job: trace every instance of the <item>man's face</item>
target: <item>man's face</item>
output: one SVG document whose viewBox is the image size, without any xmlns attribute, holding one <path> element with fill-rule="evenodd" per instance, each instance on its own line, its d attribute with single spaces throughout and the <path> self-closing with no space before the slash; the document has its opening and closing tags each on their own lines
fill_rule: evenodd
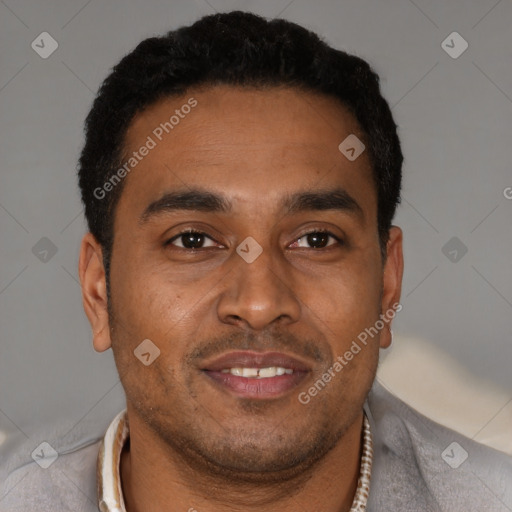
<svg viewBox="0 0 512 512">
<path fill-rule="evenodd" d="M 347 429 L 360 417 L 362 405 L 375 376 L 379 344 L 388 344 L 387 331 L 373 337 L 306 405 L 298 399 L 349 349 L 353 341 L 399 298 L 399 264 L 392 256 L 383 267 L 377 229 L 377 197 L 367 152 L 350 162 L 337 147 L 350 133 L 364 139 L 355 118 L 333 99 L 291 89 L 245 90 L 225 86 L 189 92 L 186 96 L 159 101 L 137 116 L 128 130 L 126 142 L 127 156 L 145 144 L 150 136 L 156 144 L 128 175 L 116 210 L 110 282 L 111 294 L 110 340 L 130 411 L 151 433 L 175 451 L 225 472 L 251 473 L 289 471 L 309 465 L 331 449 Z M 198 102 L 168 133 L 154 130 L 192 97 Z M 133 353 L 142 341 L 150 339 L 161 354 L 147 367 Z M 108 343 L 95 341 L 97 350 L 107 348 Z M 391 236 L 399 246 L 399 236 Z"/>
</svg>

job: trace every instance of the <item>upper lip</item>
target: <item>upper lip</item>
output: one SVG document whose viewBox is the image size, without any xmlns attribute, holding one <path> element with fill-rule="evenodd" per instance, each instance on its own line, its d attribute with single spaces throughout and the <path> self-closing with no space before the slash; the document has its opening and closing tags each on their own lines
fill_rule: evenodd
<svg viewBox="0 0 512 512">
<path fill-rule="evenodd" d="M 219 371 L 229 368 L 257 368 L 280 367 L 292 369 L 295 371 L 310 371 L 310 366 L 296 358 L 284 353 L 276 352 L 263 352 L 265 353 L 246 351 L 235 351 L 226 353 L 202 364 L 202 369 L 210 371 Z"/>
</svg>

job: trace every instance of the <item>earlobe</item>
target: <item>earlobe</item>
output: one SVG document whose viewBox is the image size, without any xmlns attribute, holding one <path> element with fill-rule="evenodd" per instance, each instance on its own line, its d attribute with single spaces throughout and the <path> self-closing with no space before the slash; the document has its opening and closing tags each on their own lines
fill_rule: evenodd
<svg viewBox="0 0 512 512">
<path fill-rule="evenodd" d="M 391 226 L 389 233 L 389 239 L 386 246 L 386 250 L 387 256 L 383 274 L 383 286 L 381 306 L 381 312 L 387 325 L 380 334 L 380 348 L 388 348 L 392 341 L 391 328 L 392 320 L 401 309 L 400 301 L 403 272 L 403 252 L 402 243 L 403 237 L 402 230 L 396 226 Z"/>
<path fill-rule="evenodd" d="M 106 287 L 106 279 L 102 256 L 102 248 L 91 233 L 87 233 L 82 239 L 79 262 L 79 274 L 82 291 L 82 298 L 84 310 L 90 322 L 93 333 L 93 346 L 96 351 L 101 352 L 106 350 L 111 347 L 110 330 L 108 312 L 108 305 Z"/>
<path fill-rule="evenodd" d="M 386 327 L 380 334 L 380 348 L 384 349 L 389 347 L 392 343 L 392 332 L 390 327 Z"/>
</svg>

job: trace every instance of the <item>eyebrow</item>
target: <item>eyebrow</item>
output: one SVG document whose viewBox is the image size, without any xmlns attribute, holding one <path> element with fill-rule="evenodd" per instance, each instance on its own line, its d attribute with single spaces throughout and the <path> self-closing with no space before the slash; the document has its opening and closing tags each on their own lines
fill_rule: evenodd
<svg viewBox="0 0 512 512">
<path fill-rule="evenodd" d="M 231 210 L 231 203 L 223 196 L 211 192 L 194 189 L 187 191 L 175 191 L 164 194 L 161 198 L 149 204 L 142 214 L 139 218 L 139 223 L 146 223 L 152 218 L 161 214 L 181 210 L 198 211 L 208 213 L 229 213 Z"/>
<path fill-rule="evenodd" d="M 166 193 L 160 198 L 149 204 L 139 218 L 139 223 L 143 224 L 155 217 L 176 211 L 197 211 L 207 213 L 228 213 L 232 211 L 232 202 L 224 195 L 198 189 L 183 191 L 175 191 Z M 296 192 L 284 198 L 283 207 L 286 214 L 291 215 L 307 211 L 321 211 L 334 210 L 343 212 L 358 218 L 364 224 L 364 213 L 362 208 L 356 200 L 345 190 L 341 188 L 323 190 Z"/>
<path fill-rule="evenodd" d="M 289 215 L 305 211 L 319 211 L 334 210 L 346 213 L 355 217 L 358 217 L 360 221 L 364 223 L 364 211 L 357 201 L 344 189 L 340 188 L 331 189 L 308 192 L 297 192 L 288 197 L 285 203 L 285 209 Z"/>
</svg>

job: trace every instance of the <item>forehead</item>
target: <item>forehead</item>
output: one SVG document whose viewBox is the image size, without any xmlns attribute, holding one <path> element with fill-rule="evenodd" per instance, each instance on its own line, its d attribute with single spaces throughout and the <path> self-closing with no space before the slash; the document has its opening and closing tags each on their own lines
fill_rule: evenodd
<svg viewBox="0 0 512 512">
<path fill-rule="evenodd" d="M 183 96 L 166 98 L 151 105 L 135 117 L 128 129 L 125 140 L 125 162 L 144 146 L 151 147 L 128 174 L 118 209 L 129 206 L 130 211 L 142 211 L 147 204 L 172 189 L 197 188 L 208 189 L 232 197 L 234 206 L 262 205 L 266 207 L 298 189 L 333 188 L 341 187 L 360 198 L 371 217 L 376 210 L 376 196 L 369 157 L 364 151 L 355 161 L 349 161 L 337 147 L 346 137 L 356 135 L 360 140 L 365 138 L 354 116 L 334 98 L 290 88 L 249 89 L 226 86 L 217 86 L 204 89 L 191 90 Z"/>
</svg>

